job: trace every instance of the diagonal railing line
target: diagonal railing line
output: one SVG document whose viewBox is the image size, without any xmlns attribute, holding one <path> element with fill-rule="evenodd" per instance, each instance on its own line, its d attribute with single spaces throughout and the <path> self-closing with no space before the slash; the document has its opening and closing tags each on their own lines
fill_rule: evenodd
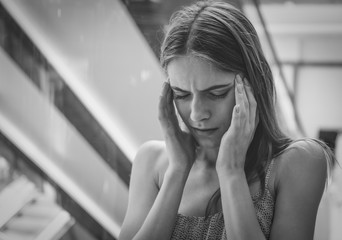
<svg viewBox="0 0 342 240">
<path fill-rule="evenodd" d="M 128 186 L 130 177 L 131 167 L 131 162 L 118 146 L 111 138 L 106 131 L 98 122 L 77 97 L 63 79 L 26 34 L 2 5 L 0 2 L 0 21 L 2 26 L 0 31 L 4 31 L 1 35 L 6 37 L 0 40 L 0 44 L 7 53 L 17 64 L 40 91 L 45 92 L 56 107 L 70 122 L 101 157 L 108 166 L 115 171 L 124 183 Z"/>
<path fill-rule="evenodd" d="M 294 119 L 298 128 L 300 132 L 300 134 L 305 135 L 305 131 L 304 130 L 303 125 L 299 116 L 295 101 L 295 97 L 293 93 L 290 88 L 285 76 L 283 69 L 276 50 L 273 43 L 272 39 L 262 13 L 260 7 L 260 1 L 258 0 L 252 0 L 253 3 L 256 9 L 261 23 L 264 30 L 267 41 L 270 48 L 273 59 L 278 69 L 279 75 L 282 82 L 288 95 L 294 114 Z"/>
</svg>

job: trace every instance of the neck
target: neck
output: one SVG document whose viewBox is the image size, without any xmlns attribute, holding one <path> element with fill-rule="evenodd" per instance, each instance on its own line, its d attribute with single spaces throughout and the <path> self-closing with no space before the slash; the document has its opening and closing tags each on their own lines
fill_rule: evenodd
<svg viewBox="0 0 342 240">
<path fill-rule="evenodd" d="M 197 155 L 196 162 L 199 164 L 205 164 L 205 167 L 215 167 L 219 149 L 219 147 L 212 148 L 204 147 L 198 147 L 197 151 Z"/>
</svg>

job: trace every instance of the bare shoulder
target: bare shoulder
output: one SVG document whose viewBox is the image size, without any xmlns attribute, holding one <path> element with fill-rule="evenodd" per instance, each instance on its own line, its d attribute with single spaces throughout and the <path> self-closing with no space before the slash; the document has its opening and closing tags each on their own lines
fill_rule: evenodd
<svg viewBox="0 0 342 240">
<path fill-rule="evenodd" d="M 294 165 L 298 166 L 303 165 L 309 165 L 315 167 L 324 167 L 326 164 L 325 155 L 322 147 L 317 141 L 309 139 L 305 139 L 301 140 L 294 141 L 280 156 L 279 160 L 280 158 L 281 165 Z"/>
<path fill-rule="evenodd" d="M 317 210 L 325 187 L 327 176 L 327 162 L 324 150 L 324 145 L 317 140 L 309 139 L 295 141 L 275 159 L 275 170 L 274 187 L 276 199 L 276 203 L 271 233 L 271 239 L 275 239 L 279 240 L 286 239 L 313 239 Z"/>
<path fill-rule="evenodd" d="M 165 143 L 162 141 L 151 140 L 141 145 L 135 157 L 133 164 L 133 172 L 137 171 L 142 172 L 144 172 L 150 176 L 151 176 L 151 172 L 152 173 L 156 174 L 154 176 L 159 178 L 159 176 L 164 170 L 167 166 L 168 162 L 167 160 L 166 153 Z"/>
<path fill-rule="evenodd" d="M 144 159 L 148 158 L 149 159 L 155 159 L 161 155 L 165 148 L 165 145 L 163 141 L 152 140 L 144 143 L 140 146 L 137 152 L 134 162 L 138 161 L 136 160 Z"/>
<path fill-rule="evenodd" d="M 148 167 L 154 166 L 162 164 L 162 162 L 166 160 L 165 157 L 166 152 L 165 147 L 165 143 L 162 141 L 151 140 L 151 141 L 146 142 L 140 146 L 135 157 L 133 164 L 135 165 L 139 165 L 139 167 L 145 166 Z"/>
<path fill-rule="evenodd" d="M 327 162 L 325 154 L 322 145 L 317 141 L 310 139 L 304 139 L 295 141 L 277 158 L 277 162 L 276 185 L 282 184 L 280 182 L 288 181 L 293 182 L 306 182 L 315 179 L 319 182 L 325 182 L 327 175 Z M 289 180 L 292 179 L 293 181 Z"/>
<path fill-rule="evenodd" d="M 159 188 L 158 183 L 161 169 L 167 162 L 165 147 L 163 142 L 159 141 L 149 141 L 140 146 L 134 159 L 133 164 L 130 182 L 128 207 L 121 231 L 120 235 L 120 239 L 132 239 L 134 235 L 138 232 L 150 210 L 158 194 Z"/>
</svg>

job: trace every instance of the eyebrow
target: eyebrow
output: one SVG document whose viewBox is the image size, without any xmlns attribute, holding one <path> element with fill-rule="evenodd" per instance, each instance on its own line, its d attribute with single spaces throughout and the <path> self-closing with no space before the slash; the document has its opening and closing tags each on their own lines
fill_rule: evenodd
<svg viewBox="0 0 342 240">
<path fill-rule="evenodd" d="M 232 85 L 234 85 L 234 82 L 231 82 L 231 83 L 219 85 L 215 85 L 205 89 L 204 89 L 199 92 L 204 92 L 208 91 L 215 90 L 223 88 L 230 87 Z M 171 87 L 172 89 L 180 92 L 189 92 L 178 87 L 172 86 Z"/>
</svg>

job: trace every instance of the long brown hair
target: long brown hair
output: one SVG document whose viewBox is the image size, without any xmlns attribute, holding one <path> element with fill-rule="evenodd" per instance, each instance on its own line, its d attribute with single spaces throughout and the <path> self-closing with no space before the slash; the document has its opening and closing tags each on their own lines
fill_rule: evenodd
<svg viewBox="0 0 342 240">
<path fill-rule="evenodd" d="M 172 15 L 169 25 L 165 29 L 165 37 L 161 47 L 161 53 L 160 58 L 161 64 L 166 72 L 169 63 L 174 59 L 181 56 L 191 55 L 209 61 L 221 70 L 231 72 L 243 74 L 246 78 L 253 90 L 257 104 L 260 118 L 254 137 L 247 152 L 245 166 L 245 172 L 249 184 L 260 179 L 262 190 L 264 192 L 265 169 L 268 162 L 278 154 L 288 147 L 292 140 L 283 134 L 277 121 L 275 106 L 275 88 L 272 73 L 269 65 L 265 59 L 257 33 L 250 21 L 235 7 L 225 2 L 209 1 L 201 1 L 189 6 L 185 7 Z M 220 191 L 218 190 L 211 199 L 207 209 L 207 214 L 216 200 L 220 198 Z"/>
</svg>

